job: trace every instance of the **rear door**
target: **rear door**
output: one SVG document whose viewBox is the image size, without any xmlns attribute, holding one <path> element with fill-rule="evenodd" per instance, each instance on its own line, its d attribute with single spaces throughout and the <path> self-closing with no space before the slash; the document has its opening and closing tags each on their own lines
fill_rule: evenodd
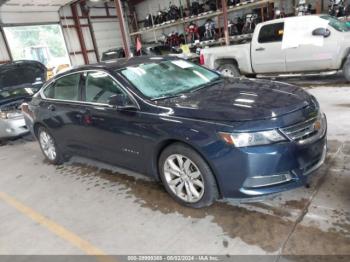
<svg viewBox="0 0 350 262">
<path fill-rule="evenodd" d="M 88 151 L 86 145 L 81 143 L 84 136 L 84 126 L 82 125 L 83 117 L 81 107 L 81 89 L 82 73 L 74 73 L 69 75 L 61 77 L 44 89 L 44 98 L 41 104 L 41 112 L 43 121 L 56 140 L 59 146 L 63 146 L 69 150 L 80 154 Z"/>
<path fill-rule="evenodd" d="M 254 34 L 254 37 L 252 41 L 252 48 L 251 52 L 252 60 L 252 65 L 255 73 L 280 73 L 286 71 L 286 54 L 285 50 L 282 50 L 282 44 L 284 25 L 283 21 L 278 23 L 268 24 L 261 27 L 259 32 Z M 259 31 L 259 28 L 255 29 Z"/>
</svg>

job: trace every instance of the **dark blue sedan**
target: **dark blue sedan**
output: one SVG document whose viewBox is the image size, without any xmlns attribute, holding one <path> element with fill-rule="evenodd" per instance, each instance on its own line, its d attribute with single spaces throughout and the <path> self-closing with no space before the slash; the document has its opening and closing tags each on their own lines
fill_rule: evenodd
<svg viewBox="0 0 350 262">
<path fill-rule="evenodd" d="M 153 57 L 139 57 L 113 63 L 81 67 L 57 76 L 45 85 L 23 109 L 27 123 L 38 140 L 45 156 L 52 164 L 60 164 L 73 155 L 79 155 L 104 161 L 151 176 L 163 183 L 166 189 L 173 198 L 184 205 L 197 208 L 211 205 L 217 198 L 241 198 L 256 197 L 288 190 L 305 184 L 309 175 L 323 164 L 326 154 L 326 118 L 314 97 L 296 86 L 270 81 L 225 78 L 214 72 L 180 59 Z"/>
</svg>

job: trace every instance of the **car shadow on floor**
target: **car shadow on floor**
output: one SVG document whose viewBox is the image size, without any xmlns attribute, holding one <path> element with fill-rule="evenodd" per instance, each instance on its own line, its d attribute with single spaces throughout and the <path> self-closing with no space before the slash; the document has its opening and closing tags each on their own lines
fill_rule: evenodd
<svg viewBox="0 0 350 262">
<path fill-rule="evenodd" d="M 247 244 L 258 246 L 268 253 L 295 254 L 323 254 L 350 254 L 350 239 L 344 234 L 335 230 L 324 231 L 316 226 L 306 226 L 299 223 L 308 211 L 309 202 L 308 198 L 301 198 L 267 204 L 265 202 L 246 204 L 236 204 L 225 201 L 216 202 L 213 206 L 201 209 L 192 209 L 181 206 L 171 199 L 160 183 L 131 176 L 126 172 L 118 171 L 105 165 L 93 164 L 89 161 L 78 161 L 74 160 L 56 168 L 56 172 L 61 175 L 69 176 L 78 182 L 85 184 L 87 191 L 94 190 L 104 191 L 114 194 L 119 202 L 122 195 L 126 199 L 132 199 L 136 205 L 165 215 L 177 213 L 186 218 L 198 220 L 210 217 L 212 222 L 220 226 L 225 234 L 232 239 L 239 238 Z M 328 157 L 325 164 L 314 176 L 316 180 L 314 184 L 329 173 L 334 164 L 331 157 Z M 337 153 L 341 143 L 336 141 L 329 141 L 330 155 Z M 307 195 L 311 196 L 315 190 L 315 186 L 308 189 Z M 293 237 L 295 229 L 301 237 Z M 223 243 L 225 247 L 229 243 Z M 292 242 L 288 243 L 291 238 Z"/>
</svg>

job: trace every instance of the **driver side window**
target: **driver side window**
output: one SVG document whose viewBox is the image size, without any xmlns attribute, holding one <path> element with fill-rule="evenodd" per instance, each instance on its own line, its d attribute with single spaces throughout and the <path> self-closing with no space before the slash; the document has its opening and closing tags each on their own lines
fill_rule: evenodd
<svg viewBox="0 0 350 262">
<path fill-rule="evenodd" d="M 108 104 L 109 100 L 112 96 L 120 94 L 124 94 L 123 90 L 120 87 L 109 75 L 103 72 L 98 71 L 94 72 L 88 72 L 86 77 L 85 86 L 85 101 L 88 102 L 95 103 Z"/>
</svg>

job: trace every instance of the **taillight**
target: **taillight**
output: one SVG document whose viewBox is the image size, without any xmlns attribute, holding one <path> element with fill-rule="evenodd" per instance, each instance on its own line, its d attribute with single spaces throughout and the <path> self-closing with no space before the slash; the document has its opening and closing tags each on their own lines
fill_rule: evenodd
<svg viewBox="0 0 350 262">
<path fill-rule="evenodd" d="M 200 65 L 204 65 L 205 63 L 204 55 L 201 50 L 200 55 Z"/>
</svg>

